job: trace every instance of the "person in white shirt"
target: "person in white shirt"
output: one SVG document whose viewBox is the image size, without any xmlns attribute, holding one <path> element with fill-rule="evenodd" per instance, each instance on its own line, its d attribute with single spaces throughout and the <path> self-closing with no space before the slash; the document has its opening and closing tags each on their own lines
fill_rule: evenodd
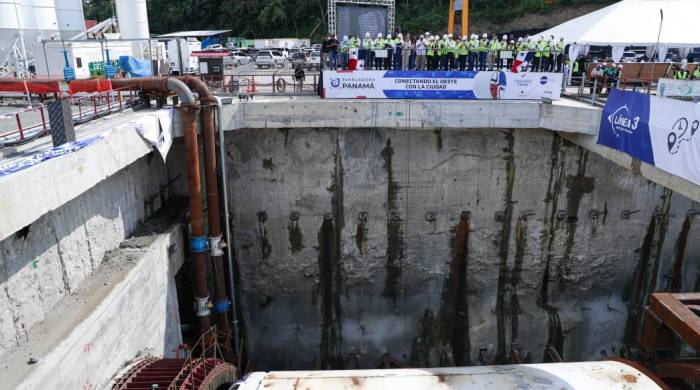
<svg viewBox="0 0 700 390">
<path fill-rule="evenodd" d="M 427 56 L 426 58 L 427 51 L 427 47 L 428 43 L 424 37 L 424 35 L 420 35 L 420 37 L 416 40 L 415 44 L 416 56 L 416 70 L 427 70 Z"/>
</svg>

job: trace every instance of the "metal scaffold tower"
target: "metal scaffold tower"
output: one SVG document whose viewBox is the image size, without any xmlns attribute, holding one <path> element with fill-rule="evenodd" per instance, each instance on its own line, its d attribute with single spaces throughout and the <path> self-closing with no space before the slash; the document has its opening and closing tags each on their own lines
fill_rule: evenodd
<svg viewBox="0 0 700 390">
<path fill-rule="evenodd" d="M 369 6 L 388 7 L 388 19 L 387 23 L 388 27 L 388 32 L 393 32 L 394 28 L 395 12 L 395 0 L 328 0 L 328 32 L 332 34 L 337 34 L 337 4 L 360 5 Z"/>
</svg>

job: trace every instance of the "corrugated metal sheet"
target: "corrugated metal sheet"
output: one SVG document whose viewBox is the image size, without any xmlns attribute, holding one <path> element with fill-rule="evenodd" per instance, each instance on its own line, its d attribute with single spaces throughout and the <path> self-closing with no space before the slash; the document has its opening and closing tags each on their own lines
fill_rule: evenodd
<svg viewBox="0 0 700 390">
<path fill-rule="evenodd" d="M 538 364 L 526 365 L 486 366 L 421 369 L 367 370 L 329 371 L 302 371 L 255 373 L 251 374 L 246 381 L 239 386 L 238 390 L 313 390 L 356 389 L 375 390 L 398 389 L 402 390 L 419 389 L 497 389 L 501 390 L 522 389 L 562 390 L 566 389 L 597 390 L 614 389 L 627 390 L 650 389 L 661 389 L 656 383 L 636 369 L 623 363 L 612 361 Z"/>
</svg>

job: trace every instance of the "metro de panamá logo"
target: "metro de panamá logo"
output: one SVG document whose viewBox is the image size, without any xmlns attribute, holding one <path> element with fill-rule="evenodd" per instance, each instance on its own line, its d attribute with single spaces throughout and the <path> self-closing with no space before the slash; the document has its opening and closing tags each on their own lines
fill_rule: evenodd
<svg viewBox="0 0 700 390">
<path fill-rule="evenodd" d="M 638 116 L 633 117 L 629 109 L 626 104 L 619 108 L 614 112 L 608 116 L 608 120 L 611 125 L 612 129 L 616 136 L 620 137 L 620 133 L 624 133 L 631 134 L 637 129 L 641 118 Z"/>
</svg>

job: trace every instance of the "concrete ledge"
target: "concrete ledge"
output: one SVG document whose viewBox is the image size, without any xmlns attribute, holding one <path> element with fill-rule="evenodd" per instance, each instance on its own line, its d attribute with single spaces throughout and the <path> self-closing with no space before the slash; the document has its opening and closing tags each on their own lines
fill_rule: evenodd
<svg viewBox="0 0 700 390">
<path fill-rule="evenodd" d="M 559 132 L 596 135 L 601 110 L 568 100 L 547 104 L 535 101 L 469 101 L 447 100 L 330 100 L 303 98 L 295 99 L 276 98 L 241 102 L 224 105 L 223 126 L 225 130 L 235 130 L 245 128 L 355 128 L 371 127 L 417 129 L 514 128 L 543 128 Z"/>
<path fill-rule="evenodd" d="M 2 360 L 4 364 L 0 369 L 0 383 L 12 389 L 91 389 L 106 388 L 112 375 L 128 360 L 139 354 L 149 353 L 156 356 L 169 355 L 182 342 L 174 276 L 183 263 L 184 257 L 181 225 L 164 227 L 162 234 L 138 236 L 124 242 L 119 249 L 109 252 L 101 266 L 83 282 L 78 290 L 63 300 L 54 308 L 53 313 L 31 330 L 28 343 L 8 352 Z M 31 356 L 39 361 L 31 366 L 26 363 Z"/>
<path fill-rule="evenodd" d="M 97 126 L 107 126 L 115 131 L 104 139 L 76 152 L 52 159 L 11 175 L 0 178 L 0 199 L 2 199 L 2 218 L 0 218 L 0 241 L 33 222 L 48 212 L 58 208 L 145 155 L 151 152 L 151 148 L 136 132 L 133 125 L 129 122 L 134 120 L 138 113 L 112 118 L 104 124 L 93 124 Z"/>
</svg>

